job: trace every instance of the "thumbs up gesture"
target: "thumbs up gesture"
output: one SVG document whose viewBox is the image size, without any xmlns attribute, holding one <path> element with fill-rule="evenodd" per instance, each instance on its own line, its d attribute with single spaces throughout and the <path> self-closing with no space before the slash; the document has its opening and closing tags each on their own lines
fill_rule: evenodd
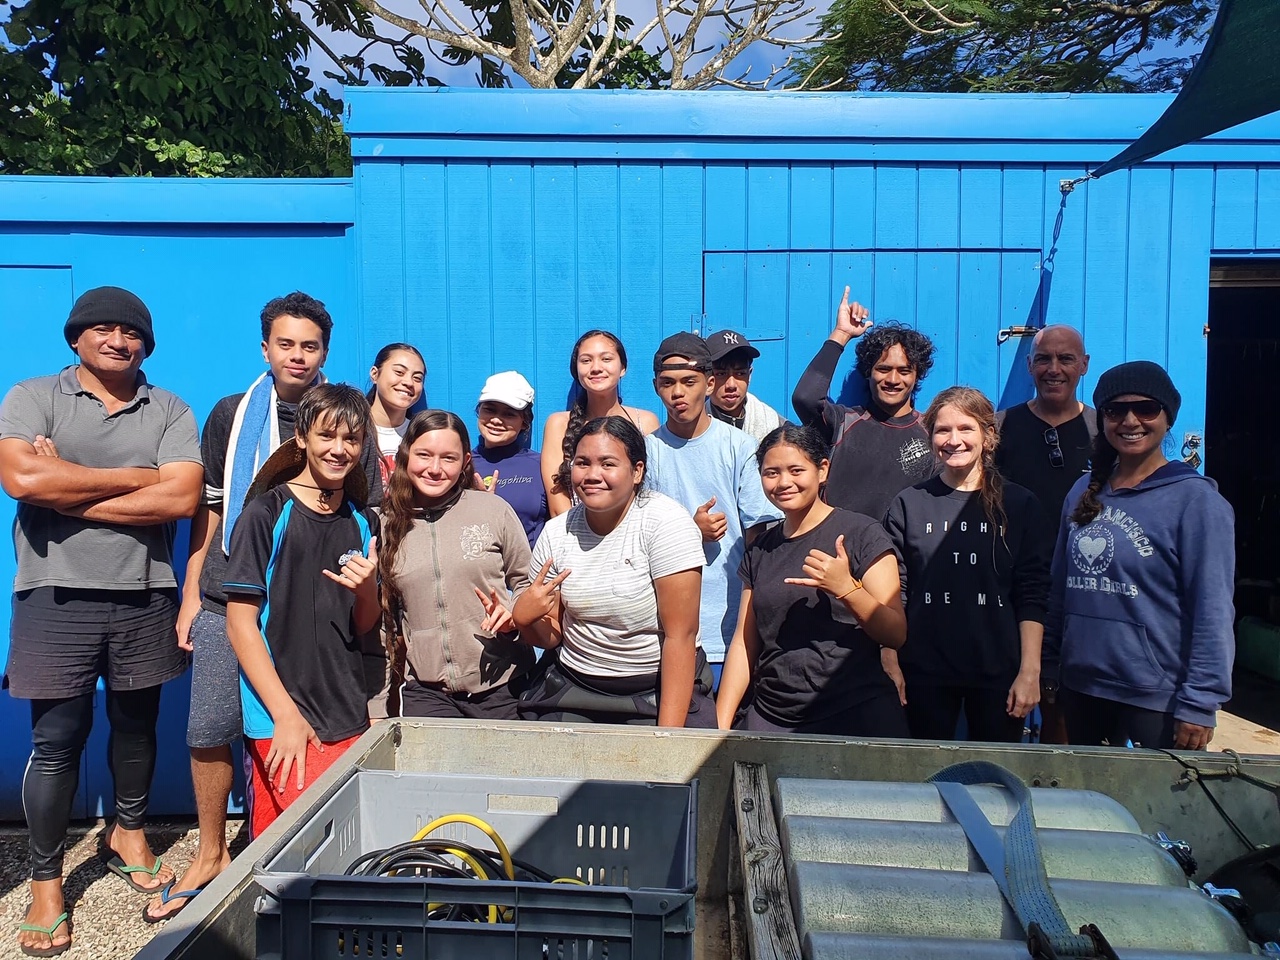
<svg viewBox="0 0 1280 960">
<path fill-rule="evenodd" d="M 727 531 L 727 519 L 725 513 L 710 513 L 711 508 L 717 503 L 714 496 L 698 508 L 692 517 L 699 528 L 706 543 L 721 540 Z"/>
<path fill-rule="evenodd" d="M 849 299 L 850 287 L 845 286 L 843 297 L 838 309 L 836 326 L 831 338 L 845 343 L 860 336 L 874 324 L 869 319 L 869 313 L 868 309 L 855 300 L 851 305 Z"/>
<path fill-rule="evenodd" d="M 377 591 L 377 570 L 378 566 L 377 537 L 370 538 L 367 557 L 353 551 L 342 558 L 339 562 L 339 572 L 335 574 L 326 568 L 322 572 L 325 577 L 356 593 L 371 593 L 376 599 Z"/>
<path fill-rule="evenodd" d="M 821 589 L 837 599 L 842 598 L 855 591 L 862 588 L 862 583 L 853 576 L 844 543 L 844 536 L 840 535 L 836 540 L 834 557 L 816 549 L 810 551 L 803 565 L 804 577 L 786 578 L 785 583 Z"/>
</svg>

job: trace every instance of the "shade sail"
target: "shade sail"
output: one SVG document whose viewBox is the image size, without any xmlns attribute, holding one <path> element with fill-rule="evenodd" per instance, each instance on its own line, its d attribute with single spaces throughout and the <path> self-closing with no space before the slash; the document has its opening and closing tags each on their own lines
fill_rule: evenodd
<svg viewBox="0 0 1280 960">
<path fill-rule="evenodd" d="M 1184 144 L 1280 109 L 1280 0 L 1221 0 L 1218 14 L 1202 53 L 1174 101 L 1142 136 L 1114 158 L 1091 172 L 1093 178 L 1130 166 Z"/>
</svg>

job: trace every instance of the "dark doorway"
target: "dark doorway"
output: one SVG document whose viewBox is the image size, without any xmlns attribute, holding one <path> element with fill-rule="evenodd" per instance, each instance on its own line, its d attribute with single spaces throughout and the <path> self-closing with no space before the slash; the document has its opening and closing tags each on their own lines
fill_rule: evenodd
<svg viewBox="0 0 1280 960">
<path fill-rule="evenodd" d="M 1237 620 L 1245 616 L 1280 625 L 1280 513 L 1280 449 L 1272 422 L 1280 404 L 1280 266 L 1260 262 L 1236 265 L 1214 263 L 1210 295 L 1204 468 L 1236 511 L 1237 574 L 1236 605 Z M 1280 728 L 1280 698 L 1276 698 L 1277 679 L 1241 669 L 1241 661 L 1251 660 L 1244 646 L 1256 643 L 1261 627 L 1240 627 L 1234 696 L 1229 710 L 1274 729 Z"/>
</svg>

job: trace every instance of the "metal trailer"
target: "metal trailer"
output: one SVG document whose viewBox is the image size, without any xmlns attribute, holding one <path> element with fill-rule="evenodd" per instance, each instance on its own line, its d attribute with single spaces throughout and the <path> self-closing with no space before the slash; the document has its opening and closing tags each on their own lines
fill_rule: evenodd
<svg viewBox="0 0 1280 960">
<path fill-rule="evenodd" d="M 187 909 L 137 954 L 138 960 L 253 960 L 257 950 L 254 905 L 261 891 L 253 879 L 253 865 L 272 854 L 292 828 L 333 795 L 354 768 L 499 777 L 566 778 L 683 782 L 698 779 L 696 953 L 700 960 L 726 960 L 750 955 L 742 939 L 741 873 L 733 804 L 735 764 L 765 765 L 770 777 L 920 782 L 947 765 L 966 760 L 988 760 L 1004 766 L 1032 786 L 1091 790 L 1106 794 L 1130 810 L 1143 833 L 1163 832 L 1192 844 L 1202 877 L 1248 850 L 1238 835 L 1242 834 L 1254 845 L 1280 843 L 1280 811 L 1272 785 L 1280 781 L 1280 758 L 1099 748 L 973 744 L 781 736 L 609 726 L 571 727 L 552 724 L 386 721 L 375 726 Z"/>
</svg>

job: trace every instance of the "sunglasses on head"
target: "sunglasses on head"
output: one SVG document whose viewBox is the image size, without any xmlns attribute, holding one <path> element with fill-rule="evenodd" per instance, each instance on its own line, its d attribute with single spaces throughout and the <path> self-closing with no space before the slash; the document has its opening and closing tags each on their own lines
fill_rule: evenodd
<svg viewBox="0 0 1280 960">
<path fill-rule="evenodd" d="M 1115 423 L 1124 420 L 1128 413 L 1132 412 L 1139 421 L 1149 422 L 1158 418 L 1164 409 L 1158 401 L 1150 399 L 1132 401 L 1112 401 L 1103 405 L 1101 413 L 1107 421 Z"/>
<path fill-rule="evenodd" d="M 1044 441 L 1049 447 L 1049 459 L 1050 463 L 1053 468 L 1063 468 L 1065 465 L 1065 458 L 1060 443 L 1058 432 L 1056 427 L 1050 427 L 1044 431 Z"/>
</svg>

